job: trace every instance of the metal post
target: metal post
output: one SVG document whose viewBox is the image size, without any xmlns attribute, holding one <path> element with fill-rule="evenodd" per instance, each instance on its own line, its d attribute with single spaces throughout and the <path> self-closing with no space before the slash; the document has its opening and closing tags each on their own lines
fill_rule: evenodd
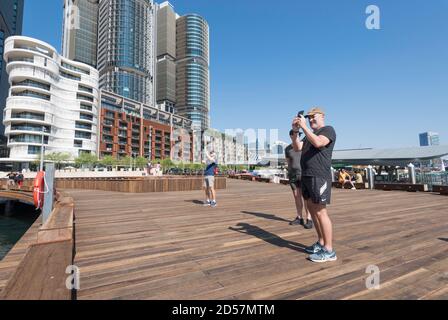
<svg viewBox="0 0 448 320">
<path fill-rule="evenodd" d="M 42 132 L 41 145 L 41 149 L 40 166 L 40 171 L 43 171 L 44 165 L 44 140 L 45 126 L 42 126 Z"/>
<path fill-rule="evenodd" d="M 409 182 L 412 184 L 416 184 L 416 176 L 415 167 L 411 162 L 408 166 Z"/>
<path fill-rule="evenodd" d="M 44 202 L 42 210 L 43 223 L 45 223 L 49 217 L 51 212 L 53 209 L 54 184 L 55 170 L 55 168 L 54 163 L 47 163 L 45 172 L 44 197 Z"/>
<path fill-rule="evenodd" d="M 331 168 L 331 174 L 332 182 L 335 182 L 335 170 L 332 166 Z"/>
<path fill-rule="evenodd" d="M 369 189 L 374 189 L 375 179 L 375 175 L 373 169 L 373 168 L 370 164 L 366 169 L 367 173 L 368 185 Z"/>
</svg>

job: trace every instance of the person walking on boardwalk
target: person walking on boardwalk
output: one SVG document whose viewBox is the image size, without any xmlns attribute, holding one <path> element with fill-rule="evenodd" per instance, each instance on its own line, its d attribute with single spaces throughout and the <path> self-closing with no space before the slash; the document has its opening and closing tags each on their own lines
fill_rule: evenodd
<svg viewBox="0 0 448 320">
<path fill-rule="evenodd" d="M 295 151 L 302 151 L 301 161 L 302 171 L 302 191 L 304 199 L 307 201 L 307 206 L 316 227 L 318 237 L 318 241 L 314 244 L 306 248 L 306 252 L 310 254 L 309 259 L 314 262 L 325 262 L 337 260 L 336 252 L 333 248 L 332 239 L 333 235 L 332 224 L 327 211 L 327 205 L 330 204 L 332 183 L 331 174 L 331 164 L 332 154 L 336 140 L 336 133 L 333 127 L 325 125 L 325 114 L 323 110 L 319 108 L 312 108 L 308 113 L 310 128 L 307 125 L 306 118 L 302 115 L 293 119 L 292 126 L 294 131 L 298 134 L 299 128 L 303 130 L 305 137 L 301 142 L 298 137 L 293 142 L 293 147 Z"/>
<path fill-rule="evenodd" d="M 216 193 L 214 188 L 214 184 L 215 168 L 217 168 L 217 164 L 216 155 L 214 151 L 209 152 L 205 151 L 206 157 L 205 163 L 206 167 L 204 171 L 204 184 L 205 190 L 206 200 L 203 205 L 208 206 L 215 207 L 217 206 L 216 199 Z"/>
<path fill-rule="evenodd" d="M 285 157 L 287 161 L 288 169 L 288 176 L 290 187 L 291 187 L 296 206 L 297 216 L 294 220 L 290 222 L 290 225 L 303 225 L 305 229 L 310 229 L 314 226 L 309 212 L 302 198 L 302 194 L 301 177 L 302 174 L 300 161 L 301 157 L 301 151 L 295 151 L 291 143 L 290 145 L 285 148 Z M 297 140 L 297 134 L 292 130 L 290 130 L 289 134 L 292 141 Z M 306 222 L 303 218 L 303 208 L 306 215 Z"/>
</svg>

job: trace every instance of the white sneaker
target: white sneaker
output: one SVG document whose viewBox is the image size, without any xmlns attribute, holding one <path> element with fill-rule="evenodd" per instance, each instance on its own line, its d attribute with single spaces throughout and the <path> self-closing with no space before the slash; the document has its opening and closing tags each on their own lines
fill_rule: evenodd
<svg viewBox="0 0 448 320">
<path fill-rule="evenodd" d="M 211 206 L 211 204 L 210 200 L 206 200 L 208 201 L 204 201 L 203 206 Z"/>
</svg>

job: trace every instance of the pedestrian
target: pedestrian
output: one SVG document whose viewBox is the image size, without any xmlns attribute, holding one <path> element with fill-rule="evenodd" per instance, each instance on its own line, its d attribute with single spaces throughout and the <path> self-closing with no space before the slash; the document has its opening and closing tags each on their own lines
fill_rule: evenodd
<svg viewBox="0 0 448 320">
<path fill-rule="evenodd" d="M 8 177 L 7 188 L 8 190 L 11 187 L 15 187 L 15 172 L 12 171 L 5 176 Z"/>
<path fill-rule="evenodd" d="M 285 157 L 287 161 L 288 169 L 288 176 L 290 187 L 291 187 L 296 207 L 297 215 L 295 219 L 288 224 L 292 225 L 302 225 L 306 229 L 310 229 L 314 226 L 310 214 L 302 197 L 302 173 L 300 161 L 301 159 L 301 151 L 295 151 L 291 143 L 285 149 Z M 290 130 L 289 134 L 292 141 L 297 140 L 297 134 L 292 130 Z M 306 222 L 303 218 L 303 211 L 305 211 L 306 217 Z"/>
<path fill-rule="evenodd" d="M 342 169 L 339 175 L 339 183 L 341 183 L 343 189 L 346 184 L 348 184 L 350 185 L 352 190 L 355 190 L 356 188 L 349 173 L 344 169 Z"/>
<path fill-rule="evenodd" d="M 216 197 L 216 193 L 214 188 L 214 184 L 215 168 L 217 168 L 217 164 L 216 155 L 214 151 L 209 152 L 205 151 L 206 155 L 206 159 L 205 161 L 206 167 L 204 171 L 204 185 L 205 189 L 206 201 L 204 202 L 204 206 L 208 206 L 215 207 L 217 206 Z"/>
<path fill-rule="evenodd" d="M 309 121 L 309 128 L 306 119 L 303 115 L 294 118 L 292 124 L 293 129 L 297 134 L 300 128 L 304 131 L 305 137 L 302 141 L 297 137 L 293 142 L 294 151 L 302 151 L 301 159 L 302 177 L 302 193 L 304 198 L 307 202 L 307 206 L 316 227 L 318 241 L 304 250 L 310 254 L 309 259 L 314 262 L 325 262 L 337 260 L 336 252 L 333 248 L 333 232 L 332 223 L 329 217 L 326 205 L 330 204 L 332 183 L 331 172 L 331 166 L 332 154 L 336 140 L 336 133 L 333 127 L 325 125 L 325 112 L 320 108 L 312 108 L 307 114 Z"/>
<path fill-rule="evenodd" d="M 21 173 L 17 173 L 17 181 L 18 187 L 20 190 L 23 184 L 24 179 L 24 175 L 20 172 Z"/>
</svg>

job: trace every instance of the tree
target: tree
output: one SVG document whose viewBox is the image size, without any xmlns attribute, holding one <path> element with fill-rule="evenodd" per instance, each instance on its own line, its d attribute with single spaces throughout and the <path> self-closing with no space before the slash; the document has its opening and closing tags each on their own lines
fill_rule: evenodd
<svg viewBox="0 0 448 320">
<path fill-rule="evenodd" d="M 101 164 L 107 167 L 111 166 L 112 167 L 117 165 L 118 161 L 116 158 L 110 155 L 105 155 L 101 161 Z"/>
<path fill-rule="evenodd" d="M 136 167 L 141 168 L 147 167 L 146 166 L 148 162 L 148 160 L 144 157 L 140 156 L 135 159 L 135 163 Z"/>
<path fill-rule="evenodd" d="M 123 166 L 128 166 L 130 167 L 132 163 L 133 165 L 133 160 L 129 155 L 125 155 L 127 156 L 123 157 L 119 160 L 119 164 Z"/>
<path fill-rule="evenodd" d="M 96 155 L 89 153 L 85 152 L 87 153 L 81 153 L 75 160 L 75 164 L 82 167 L 87 166 L 90 168 L 98 162 Z"/>
<path fill-rule="evenodd" d="M 71 159 L 71 155 L 68 153 L 58 152 L 54 152 L 49 154 L 44 155 L 44 159 L 48 161 L 54 162 L 56 165 L 56 169 L 60 169 L 62 163 L 66 163 Z"/>
<path fill-rule="evenodd" d="M 162 170 L 163 169 L 165 171 L 170 169 L 170 168 L 174 167 L 174 163 L 168 158 L 166 158 L 161 161 Z"/>
</svg>

